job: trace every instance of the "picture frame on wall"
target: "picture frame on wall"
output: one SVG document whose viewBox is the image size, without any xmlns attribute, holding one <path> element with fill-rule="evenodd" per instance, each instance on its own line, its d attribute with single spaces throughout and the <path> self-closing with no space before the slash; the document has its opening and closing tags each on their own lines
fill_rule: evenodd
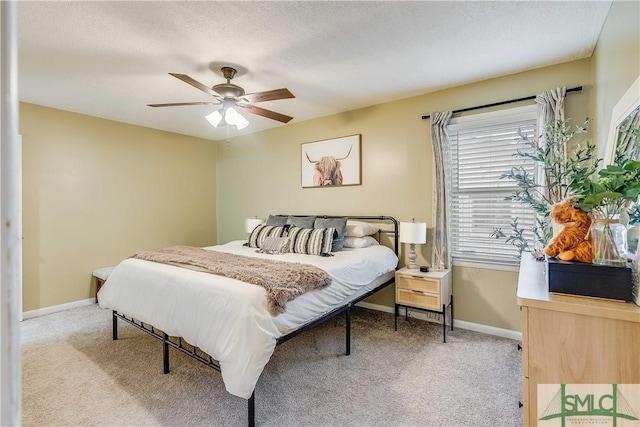
<svg viewBox="0 0 640 427">
<path fill-rule="evenodd" d="M 302 188 L 330 187 L 361 185 L 361 134 L 342 137 L 306 143 L 301 144 L 301 164 Z"/>
</svg>

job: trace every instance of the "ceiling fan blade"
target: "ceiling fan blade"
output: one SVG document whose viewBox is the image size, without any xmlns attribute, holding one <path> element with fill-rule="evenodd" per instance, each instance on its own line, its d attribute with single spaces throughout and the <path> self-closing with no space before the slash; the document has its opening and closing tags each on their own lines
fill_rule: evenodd
<svg viewBox="0 0 640 427">
<path fill-rule="evenodd" d="M 283 114 L 251 105 L 247 105 L 242 107 L 245 108 L 251 113 L 265 117 L 285 123 L 287 123 L 294 118 Z"/>
<path fill-rule="evenodd" d="M 182 102 L 180 103 L 175 103 L 153 104 L 147 104 L 148 106 L 153 107 L 163 107 L 178 106 L 182 106 L 203 105 L 218 105 L 221 103 L 219 102 Z"/>
<path fill-rule="evenodd" d="M 246 94 L 241 98 L 245 98 L 249 103 L 253 103 L 292 98 L 296 98 L 287 88 L 282 88 L 278 89 L 260 92 Z"/>
<path fill-rule="evenodd" d="M 177 78 L 210 95 L 218 99 L 222 98 L 217 93 L 207 86 L 184 74 L 172 73 L 168 73 Z"/>
</svg>

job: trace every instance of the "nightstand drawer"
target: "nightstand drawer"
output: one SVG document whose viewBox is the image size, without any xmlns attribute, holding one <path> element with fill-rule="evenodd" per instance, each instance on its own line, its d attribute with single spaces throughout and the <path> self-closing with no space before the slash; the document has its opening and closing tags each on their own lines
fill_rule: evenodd
<svg viewBox="0 0 640 427">
<path fill-rule="evenodd" d="M 432 280 L 419 277 L 413 277 L 402 275 L 398 275 L 397 280 L 396 286 L 403 289 L 423 291 L 429 293 L 440 293 L 440 281 L 436 280 Z"/>
<path fill-rule="evenodd" d="M 427 309 L 440 310 L 442 309 L 439 294 L 431 294 L 402 289 L 397 289 L 397 303 L 409 305 Z"/>
</svg>

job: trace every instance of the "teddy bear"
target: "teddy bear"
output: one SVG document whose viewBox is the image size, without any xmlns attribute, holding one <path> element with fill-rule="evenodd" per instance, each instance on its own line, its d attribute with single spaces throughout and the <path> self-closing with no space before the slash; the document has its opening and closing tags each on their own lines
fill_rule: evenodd
<svg viewBox="0 0 640 427">
<path fill-rule="evenodd" d="M 586 212 L 573 206 L 574 198 L 568 198 L 563 201 L 553 205 L 550 214 L 551 219 L 557 223 L 564 225 L 563 229 L 553 239 L 544 250 L 545 254 L 551 257 L 557 257 L 562 260 L 569 261 L 577 261 L 587 263 L 592 263 L 593 255 L 593 249 L 592 242 L 587 238 L 591 222 L 591 216 Z"/>
</svg>

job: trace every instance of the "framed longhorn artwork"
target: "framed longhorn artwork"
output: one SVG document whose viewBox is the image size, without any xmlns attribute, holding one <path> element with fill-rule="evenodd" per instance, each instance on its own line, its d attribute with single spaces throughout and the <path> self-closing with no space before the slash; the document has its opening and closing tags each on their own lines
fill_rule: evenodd
<svg viewBox="0 0 640 427">
<path fill-rule="evenodd" d="M 301 162 L 302 188 L 330 187 L 356 185 L 361 185 L 361 134 L 301 144 Z"/>
</svg>

